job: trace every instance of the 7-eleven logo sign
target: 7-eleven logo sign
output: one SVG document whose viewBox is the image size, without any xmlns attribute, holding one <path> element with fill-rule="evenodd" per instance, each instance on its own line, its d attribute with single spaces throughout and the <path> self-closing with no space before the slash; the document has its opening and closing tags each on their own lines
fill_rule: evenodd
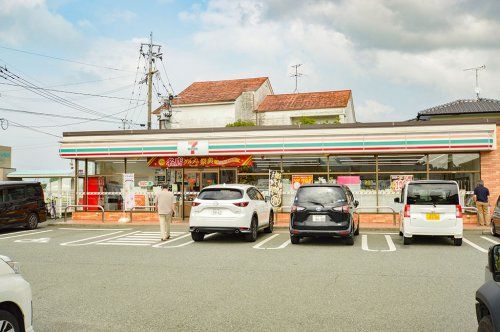
<svg viewBox="0 0 500 332">
<path fill-rule="evenodd" d="M 204 155 L 208 155 L 208 141 L 204 141 L 200 140 L 201 141 L 179 141 L 177 147 L 177 154 L 180 156 Z"/>
</svg>

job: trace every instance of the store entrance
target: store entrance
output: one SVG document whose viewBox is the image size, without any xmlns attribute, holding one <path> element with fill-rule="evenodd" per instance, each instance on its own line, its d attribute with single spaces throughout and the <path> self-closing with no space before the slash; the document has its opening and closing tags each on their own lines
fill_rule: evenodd
<svg viewBox="0 0 500 332">
<path fill-rule="evenodd" d="M 219 170 L 208 170 L 188 169 L 184 169 L 184 189 L 183 196 L 184 194 L 183 218 L 189 218 L 190 214 L 191 206 L 192 202 L 197 196 L 201 190 L 205 187 L 219 183 Z"/>
</svg>

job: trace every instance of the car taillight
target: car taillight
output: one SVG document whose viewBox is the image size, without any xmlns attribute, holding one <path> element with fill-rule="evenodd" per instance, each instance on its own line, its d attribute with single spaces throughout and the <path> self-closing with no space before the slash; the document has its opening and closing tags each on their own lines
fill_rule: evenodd
<svg viewBox="0 0 500 332">
<path fill-rule="evenodd" d="M 344 206 L 335 207 L 332 209 L 339 212 L 348 213 L 349 213 L 350 209 L 348 205 L 344 205 Z"/>
<path fill-rule="evenodd" d="M 410 205 L 406 204 L 405 206 L 404 204 L 404 216 L 405 218 L 409 218 L 410 216 Z"/>
<path fill-rule="evenodd" d="M 291 208 L 291 212 L 304 211 L 305 209 L 305 208 L 300 206 L 294 205 L 292 205 Z"/>
<path fill-rule="evenodd" d="M 456 207 L 456 218 L 463 218 L 463 214 L 461 205 L 457 204 Z"/>
<path fill-rule="evenodd" d="M 192 202 L 191 206 L 192 204 L 192 207 L 198 206 L 202 203 L 198 202 Z"/>
<path fill-rule="evenodd" d="M 244 207 L 248 206 L 249 202 L 239 202 L 237 203 L 233 203 L 234 205 L 240 207 Z"/>
</svg>

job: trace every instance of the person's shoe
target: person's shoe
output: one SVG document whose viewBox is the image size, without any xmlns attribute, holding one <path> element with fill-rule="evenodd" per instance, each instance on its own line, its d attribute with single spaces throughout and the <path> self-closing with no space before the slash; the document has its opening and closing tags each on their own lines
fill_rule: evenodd
<svg viewBox="0 0 500 332">
<path fill-rule="evenodd" d="M 169 238 L 162 238 L 161 241 L 165 241 Z"/>
<path fill-rule="evenodd" d="M 166 240 L 170 239 L 170 236 L 167 236 Z"/>
</svg>

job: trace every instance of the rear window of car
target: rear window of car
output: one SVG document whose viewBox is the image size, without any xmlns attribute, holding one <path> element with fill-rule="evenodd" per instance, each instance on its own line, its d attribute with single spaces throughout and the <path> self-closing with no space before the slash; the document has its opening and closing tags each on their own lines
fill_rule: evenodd
<svg viewBox="0 0 500 332">
<path fill-rule="evenodd" d="M 458 205 L 459 201 L 458 188 L 456 184 L 442 183 L 427 183 L 423 184 L 408 184 L 407 204 L 422 205 Z"/>
<path fill-rule="evenodd" d="M 243 198 L 243 194 L 241 190 L 237 189 L 227 188 L 215 188 L 211 189 L 206 189 L 201 191 L 197 199 L 204 200 L 235 200 Z"/>
<path fill-rule="evenodd" d="M 343 190 L 339 187 L 319 186 L 313 187 L 300 187 L 297 192 L 295 199 L 295 204 L 332 205 L 347 202 L 346 196 Z"/>
</svg>

